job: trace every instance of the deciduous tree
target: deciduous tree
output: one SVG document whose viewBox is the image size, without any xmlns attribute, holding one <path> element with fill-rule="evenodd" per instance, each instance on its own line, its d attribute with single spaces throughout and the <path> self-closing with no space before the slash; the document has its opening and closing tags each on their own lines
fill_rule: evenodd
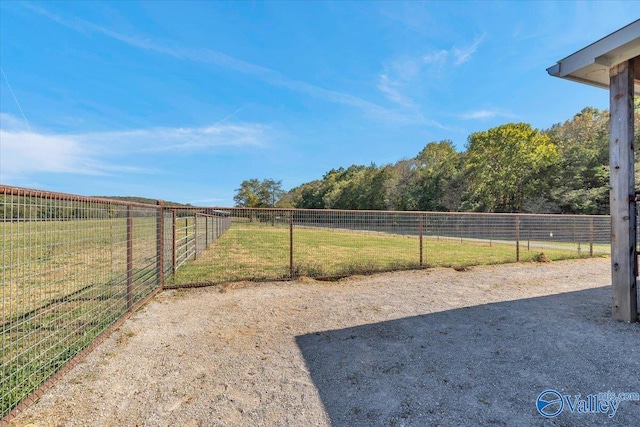
<svg viewBox="0 0 640 427">
<path fill-rule="evenodd" d="M 234 199 L 236 206 L 241 207 L 257 208 L 264 207 L 275 207 L 278 202 L 285 192 L 282 188 L 282 182 L 271 179 L 267 179 L 260 181 L 257 179 L 250 179 L 242 182 L 240 188 L 236 189 L 236 193 Z"/>
<path fill-rule="evenodd" d="M 560 159 L 557 147 L 549 137 L 525 123 L 511 123 L 484 131 L 471 134 L 468 139 L 466 165 L 469 187 L 466 200 L 468 209 L 487 212 L 517 212 L 522 210 L 524 201 L 549 192 L 549 182 L 547 174 Z"/>
</svg>

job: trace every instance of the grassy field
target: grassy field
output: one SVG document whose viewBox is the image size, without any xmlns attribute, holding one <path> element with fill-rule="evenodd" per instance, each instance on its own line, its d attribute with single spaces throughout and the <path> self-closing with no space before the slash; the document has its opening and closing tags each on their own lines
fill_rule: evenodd
<svg viewBox="0 0 640 427">
<path fill-rule="evenodd" d="M 0 413 L 4 415 L 19 402 L 26 397 L 128 310 L 127 285 L 127 234 L 126 219 L 106 219 L 58 221 L 28 221 L 0 223 L 1 295 L 0 327 L 2 338 L 0 345 L 1 377 L 0 400 Z M 156 267 L 156 231 L 155 218 L 142 218 L 133 219 L 132 297 L 133 303 L 141 299 L 157 286 Z"/>
<path fill-rule="evenodd" d="M 34 221 L 0 224 L 0 237 L 3 261 L 0 273 L 2 280 L 2 309 L 0 313 L 0 322 L 4 323 L 79 291 L 89 286 L 100 286 L 108 284 L 116 286 L 126 280 L 127 262 L 126 219 L 100 220 L 48 221 Z M 147 270 L 151 264 L 155 265 L 156 254 L 155 249 L 156 233 L 155 218 L 135 218 L 133 222 L 134 229 L 133 250 L 134 271 Z"/>
<path fill-rule="evenodd" d="M 315 277 L 360 274 L 391 270 L 434 267 L 464 267 L 474 265 L 516 262 L 516 248 L 514 243 L 423 237 L 423 262 L 420 266 L 420 242 L 418 236 L 402 236 L 383 233 L 295 226 L 293 233 L 293 275 Z M 287 225 L 269 225 L 262 222 L 237 222 L 207 251 L 195 261 L 181 269 L 171 281 L 173 285 L 193 283 L 214 283 L 244 280 L 284 279 L 290 277 L 290 262 L 289 229 Z M 577 246 L 567 243 L 555 244 L 532 242 L 528 251 L 526 241 L 520 244 L 520 261 L 525 262 L 539 260 L 541 252 L 551 260 L 589 257 L 588 245 L 578 252 Z M 603 252 L 606 246 L 600 245 L 594 249 Z M 547 246 L 536 249 L 536 244 Z"/>
</svg>

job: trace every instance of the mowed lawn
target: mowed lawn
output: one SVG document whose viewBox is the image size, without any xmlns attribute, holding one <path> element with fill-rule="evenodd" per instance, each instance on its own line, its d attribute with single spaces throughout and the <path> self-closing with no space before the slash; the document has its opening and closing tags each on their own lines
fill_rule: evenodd
<svg viewBox="0 0 640 427">
<path fill-rule="evenodd" d="M 245 280 L 273 280 L 290 278 L 293 271 L 293 277 L 304 276 L 315 277 L 359 274 L 402 269 L 437 267 L 465 267 L 474 265 L 516 262 L 516 243 L 424 236 L 422 243 L 422 265 L 420 261 L 420 239 L 416 236 L 403 236 L 385 233 L 296 226 L 293 230 L 293 264 L 290 260 L 290 233 L 288 225 L 255 222 L 237 222 L 206 251 L 178 271 L 171 284 L 176 285 L 192 283 L 216 283 Z M 528 251 L 526 241 L 520 244 L 520 261 L 525 262 L 540 260 L 542 251 L 549 260 L 589 257 L 588 247 L 578 251 L 577 245 L 563 244 L 554 247 L 536 248 L 533 241 Z"/>
</svg>

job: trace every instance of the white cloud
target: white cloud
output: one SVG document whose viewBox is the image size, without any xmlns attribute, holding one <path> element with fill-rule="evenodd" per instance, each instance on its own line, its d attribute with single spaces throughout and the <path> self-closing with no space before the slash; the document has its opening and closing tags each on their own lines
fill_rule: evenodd
<svg viewBox="0 0 640 427">
<path fill-rule="evenodd" d="M 63 135 L 46 135 L 25 131 L 7 131 L 0 129 L 1 151 L 0 166 L 4 175 L 19 174 L 30 172 L 45 172 L 95 174 L 101 174 L 100 168 L 96 168 L 95 162 L 78 141 Z"/>
<path fill-rule="evenodd" d="M 197 128 L 171 128 L 163 127 L 92 133 L 58 134 L 25 130 L 23 122 L 8 114 L 2 114 L 0 124 L 0 168 L 3 182 L 17 176 L 23 177 L 33 173 L 63 173 L 85 175 L 105 175 L 125 171 L 133 173 L 158 173 L 158 170 L 147 166 L 139 167 L 135 164 L 141 159 L 135 155 L 145 154 L 149 155 L 160 154 L 185 155 L 195 153 L 205 153 L 221 147 L 263 147 L 268 145 L 267 126 L 256 124 L 218 124 Z"/>
<path fill-rule="evenodd" d="M 28 130 L 28 126 L 26 122 L 13 115 L 5 113 L 0 113 L 0 129 Z"/>
<path fill-rule="evenodd" d="M 485 37 L 484 33 L 483 35 L 479 37 L 469 46 L 462 48 L 453 48 L 453 55 L 455 59 L 454 64 L 456 65 L 460 65 L 470 60 L 472 55 L 474 54 Z"/>
<path fill-rule="evenodd" d="M 442 50 L 423 56 L 423 62 L 427 64 L 439 64 L 444 63 L 447 59 L 449 55 L 449 52 L 445 50 Z"/>
<path fill-rule="evenodd" d="M 424 55 L 422 59 L 424 63 L 434 66 L 441 67 L 450 63 L 452 63 L 455 67 L 461 65 L 469 61 L 484 39 L 487 34 L 484 34 L 475 39 L 471 45 L 464 47 L 457 47 L 455 46 L 448 50 L 440 50 Z"/>
<path fill-rule="evenodd" d="M 432 67 L 428 67 L 423 63 L 424 58 L 418 57 L 405 57 L 397 58 L 384 65 L 384 71 L 379 74 L 377 86 L 378 90 L 384 94 L 388 100 L 402 107 L 402 111 L 408 116 L 413 117 L 413 123 L 419 123 L 420 125 L 431 126 L 445 130 L 452 130 L 433 119 L 427 118 L 422 113 L 419 102 L 424 91 L 425 81 L 430 81 L 434 71 Z"/>
<path fill-rule="evenodd" d="M 405 81 L 420 78 L 420 74 L 422 67 L 419 59 L 412 57 L 405 57 L 403 58 L 399 58 L 395 60 L 391 63 L 391 69 L 396 76 L 401 79 Z"/>
<path fill-rule="evenodd" d="M 498 110 L 483 109 L 479 109 L 459 114 L 458 117 L 465 120 L 478 120 L 489 119 L 498 117 L 511 118 L 517 117 L 511 113 Z"/>
<path fill-rule="evenodd" d="M 86 145 L 96 145 L 102 149 L 110 151 L 115 147 L 121 152 L 137 153 L 148 152 L 164 152 L 176 150 L 178 154 L 187 152 L 202 151 L 218 147 L 267 146 L 266 135 L 267 126 L 256 124 L 225 124 L 194 128 L 175 128 L 159 127 L 147 129 L 142 129 L 73 135 L 72 137 Z"/>
<path fill-rule="evenodd" d="M 390 101 L 402 107 L 407 111 L 410 110 L 417 111 L 417 105 L 409 94 L 410 88 L 414 88 L 419 82 L 422 64 L 419 59 L 408 57 L 402 57 L 395 59 L 384 65 L 384 71 L 378 77 L 377 89 L 383 93 Z"/>
<path fill-rule="evenodd" d="M 382 74 L 379 76 L 378 89 L 386 95 L 389 100 L 404 107 L 410 108 L 415 107 L 415 103 L 406 95 L 402 94 L 400 90 L 403 84 L 397 80 L 393 80 L 386 74 Z"/>
</svg>

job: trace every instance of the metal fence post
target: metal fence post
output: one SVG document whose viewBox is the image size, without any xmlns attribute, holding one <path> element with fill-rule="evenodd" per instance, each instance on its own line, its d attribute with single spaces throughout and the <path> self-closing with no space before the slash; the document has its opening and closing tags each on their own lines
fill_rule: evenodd
<svg viewBox="0 0 640 427">
<path fill-rule="evenodd" d="M 133 305 L 133 209 L 131 205 L 127 205 L 127 266 L 127 310 L 131 309 Z"/>
<path fill-rule="evenodd" d="M 516 262 L 520 262 L 520 217 L 516 215 L 515 219 L 515 223 L 516 243 Z"/>
<path fill-rule="evenodd" d="M 289 256 L 290 278 L 294 279 L 293 248 L 293 219 L 294 211 L 290 211 L 289 230 L 289 248 L 290 246 Z"/>
<path fill-rule="evenodd" d="M 176 275 L 176 250 L 177 252 L 176 243 L 176 210 L 172 208 L 172 275 Z"/>
<path fill-rule="evenodd" d="M 590 218 L 590 224 L 589 228 L 590 238 L 590 244 L 589 248 L 590 257 L 593 257 L 593 253 L 594 235 L 594 222 L 593 218 Z"/>
<path fill-rule="evenodd" d="M 198 250 L 198 232 L 197 221 L 198 215 L 196 214 L 198 213 L 194 214 L 194 241 L 195 247 L 194 256 L 194 260 L 197 260 Z"/>
<path fill-rule="evenodd" d="M 419 217 L 419 264 L 421 268 L 423 265 L 423 223 L 422 214 L 420 214 Z"/>
<path fill-rule="evenodd" d="M 157 273 L 157 278 L 159 287 L 163 289 L 164 283 L 164 202 L 160 200 L 157 200 L 157 234 L 156 238 L 157 240 L 156 245 L 157 265 L 156 263 Z"/>
</svg>

